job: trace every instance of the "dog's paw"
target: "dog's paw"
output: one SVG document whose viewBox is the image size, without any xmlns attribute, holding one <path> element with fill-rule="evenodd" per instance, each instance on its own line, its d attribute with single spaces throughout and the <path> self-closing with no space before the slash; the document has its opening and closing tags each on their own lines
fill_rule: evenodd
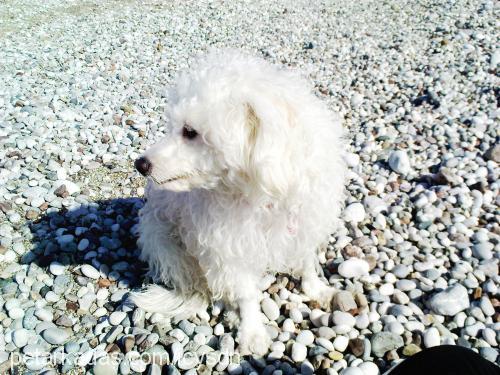
<svg viewBox="0 0 500 375">
<path fill-rule="evenodd" d="M 332 305 L 333 310 L 338 310 L 346 312 L 357 308 L 358 307 L 355 301 L 354 297 L 352 293 L 348 291 L 339 291 L 337 292 L 336 292 L 333 298 Z"/>
<path fill-rule="evenodd" d="M 267 353 L 272 342 L 270 338 L 264 325 L 256 325 L 252 326 L 242 327 L 239 331 L 238 335 L 239 349 L 240 354 L 243 355 L 255 354 L 261 356 L 265 355 Z"/>
<path fill-rule="evenodd" d="M 332 303 L 332 300 L 336 294 L 336 290 L 332 287 L 325 287 L 318 291 L 313 299 L 317 301 L 320 305 L 322 308 L 329 309 Z"/>
<path fill-rule="evenodd" d="M 322 282 L 318 281 L 317 283 L 303 283 L 303 288 L 304 292 L 310 299 L 315 301 L 319 303 L 321 307 L 325 309 L 329 309 L 332 303 L 332 299 L 333 299 L 337 292 L 336 292 L 335 288 L 326 285 Z"/>
</svg>

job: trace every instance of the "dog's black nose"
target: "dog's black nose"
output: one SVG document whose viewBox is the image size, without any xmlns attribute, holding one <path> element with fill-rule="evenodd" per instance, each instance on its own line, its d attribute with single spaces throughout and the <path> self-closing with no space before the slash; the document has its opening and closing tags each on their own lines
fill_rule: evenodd
<svg viewBox="0 0 500 375">
<path fill-rule="evenodd" d="M 144 157 L 139 157 L 141 158 L 136 159 L 134 164 L 136 169 L 144 176 L 148 176 L 151 174 L 152 168 L 152 164 L 148 159 Z"/>
</svg>

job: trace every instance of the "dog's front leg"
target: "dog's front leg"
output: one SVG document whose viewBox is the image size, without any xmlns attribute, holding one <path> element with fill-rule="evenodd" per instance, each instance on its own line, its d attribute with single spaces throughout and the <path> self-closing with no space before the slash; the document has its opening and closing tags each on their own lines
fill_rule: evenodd
<svg viewBox="0 0 500 375">
<path fill-rule="evenodd" d="M 240 353 L 244 355 L 252 353 L 263 355 L 268 351 L 271 341 L 263 321 L 259 303 L 260 291 L 256 288 L 248 286 L 242 295 L 238 298 L 237 303 L 239 308 L 241 321 L 238 333 L 238 339 L 240 347 Z"/>
</svg>

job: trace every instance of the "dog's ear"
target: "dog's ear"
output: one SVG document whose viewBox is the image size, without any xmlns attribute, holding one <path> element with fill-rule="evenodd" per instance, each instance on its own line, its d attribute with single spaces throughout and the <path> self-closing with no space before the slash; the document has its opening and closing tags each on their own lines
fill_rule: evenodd
<svg viewBox="0 0 500 375">
<path fill-rule="evenodd" d="M 294 163 L 298 145 L 292 146 L 297 132 L 296 125 L 296 116 L 289 102 L 283 99 L 266 100 L 255 100 L 245 104 L 246 117 L 245 122 L 247 137 L 245 156 L 245 174 L 251 191 L 256 191 L 277 199 L 286 195 L 293 180 Z"/>
</svg>

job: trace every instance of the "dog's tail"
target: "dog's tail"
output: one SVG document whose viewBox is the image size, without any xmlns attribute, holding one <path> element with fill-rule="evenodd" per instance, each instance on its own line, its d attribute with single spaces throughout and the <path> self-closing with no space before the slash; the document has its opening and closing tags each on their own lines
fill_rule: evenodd
<svg viewBox="0 0 500 375">
<path fill-rule="evenodd" d="M 207 316 L 208 298 L 200 293 L 194 293 L 187 296 L 179 293 L 174 290 L 169 290 L 154 284 L 147 287 L 146 291 L 138 292 L 133 292 L 130 297 L 131 301 L 137 306 L 148 312 L 154 312 L 162 314 L 167 318 L 175 318 L 175 320 L 180 320 L 190 318 L 197 314 L 204 319 Z"/>
</svg>

